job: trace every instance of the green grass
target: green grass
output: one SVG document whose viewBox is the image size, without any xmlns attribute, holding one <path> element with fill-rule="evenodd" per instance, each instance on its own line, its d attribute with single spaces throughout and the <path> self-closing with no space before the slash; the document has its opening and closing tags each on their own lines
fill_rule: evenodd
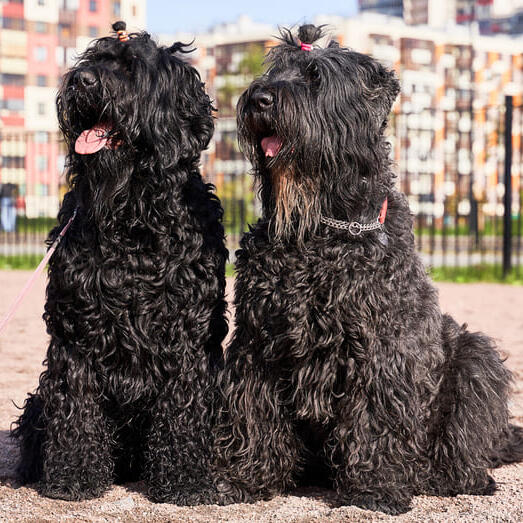
<svg viewBox="0 0 523 523">
<path fill-rule="evenodd" d="M 443 236 L 443 230 L 441 227 L 432 229 L 433 228 L 425 226 L 420 229 L 419 227 L 415 226 L 414 229 L 414 233 L 416 237 L 420 235 L 426 236 L 430 236 L 432 234 L 439 236 Z M 457 236 L 466 236 L 470 234 L 469 227 L 463 225 L 459 225 L 457 231 Z M 453 226 L 449 226 L 445 228 L 445 236 L 452 236 L 456 235 L 456 228 Z"/>
<path fill-rule="evenodd" d="M 226 276 L 229 277 L 234 277 L 235 275 L 235 267 L 233 263 L 227 263 L 226 266 Z"/>
<path fill-rule="evenodd" d="M 446 267 L 430 268 L 429 273 L 433 281 L 460 283 L 486 282 L 495 283 L 504 283 L 514 285 L 523 285 L 523 270 L 518 273 L 517 268 L 512 269 L 512 274 L 508 275 L 504 280 L 502 276 L 502 268 L 498 265 L 486 265 L 482 266 L 460 267 Z M 228 263 L 226 267 L 226 277 L 235 277 L 234 264 Z"/>
<path fill-rule="evenodd" d="M 0 256 L 0 270 L 33 270 L 37 267 L 43 256 L 31 255 L 17 255 L 15 256 Z M 235 277 L 234 264 L 231 263 L 227 263 L 226 268 L 226 277 Z"/>
<path fill-rule="evenodd" d="M 41 217 L 37 218 L 17 217 L 16 229 L 19 234 L 28 234 L 43 233 L 47 234 L 57 223 L 56 217 Z"/>
<path fill-rule="evenodd" d="M 499 237 L 503 236 L 503 217 L 497 217 L 495 218 L 488 218 L 479 232 L 479 236 L 495 236 Z M 445 236 L 469 236 L 471 233 L 468 223 L 466 224 L 460 223 L 456 229 L 455 225 L 450 225 L 445 228 Z M 443 227 L 434 227 L 434 230 L 429 226 L 418 227 L 418 221 L 415 217 L 414 226 L 414 232 L 416 236 L 422 235 L 425 236 L 429 236 L 432 234 L 439 236 L 443 235 Z M 522 232 L 518 228 L 518 218 L 513 216 L 512 221 L 511 236 L 515 237 Z"/>
<path fill-rule="evenodd" d="M 523 271 L 519 270 L 519 276 L 516 268 L 514 268 L 511 274 L 504 280 L 502 276 L 502 268 L 498 265 L 486 265 L 482 266 L 462 267 L 446 267 L 430 268 L 429 273 L 433 281 L 442 282 L 467 283 L 480 282 L 503 283 L 514 285 L 523 285 Z M 41 256 L 33 255 L 19 255 L 15 256 L 0 256 L 0 270 L 34 270 L 37 266 L 41 259 Z M 235 269 L 233 263 L 227 263 L 226 268 L 226 277 L 235 277 Z"/>
<path fill-rule="evenodd" d="M 43 256 L 37 255 L 11 255 L 7 256 L 0 256 L 0 270 L 33 270 L 37 267 L 41 260 Z"/>
<path fill-rule="evenodd" d="M 518 276 L 517 268 L 513 268 L 512 273 L 503 278 L 501 265 L 484 265 L 482 266 L 460 267 L 439 267 L 430 269 L 429 273 L 434 281 L 460 283 L 472 283 L 476 282 L 497 283 L 504 283 L 514 285 L 523 285 L 523 275 L 521 269 Z"/>
<path fill-rule="evenodd" d="M 42 258 L 42 256 L 32 255 L 18 255 L 14 256 L 0 256 L 0 270 L 35 270 Z M 234 264 L 230 263 L 227 263 L 226 268 L 226 277 L 235 277 Z"/>
</svg>

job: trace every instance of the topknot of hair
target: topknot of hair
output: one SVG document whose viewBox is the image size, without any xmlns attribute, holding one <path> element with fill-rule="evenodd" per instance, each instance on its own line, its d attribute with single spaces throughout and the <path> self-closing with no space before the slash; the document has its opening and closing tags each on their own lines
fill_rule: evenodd
<svg viewBox="0 0 523 523">
<path fill-rule="evenodd" d="M 316 26 L 312 24 L 301 25 L 298 31 L 298 37 L 301 43 L 311 44 L 318 40 L 324 35 L 322 30 L 323 26 Z"/>
<path fill-rule="evenodd" d="M 187 44 L 186 44 L 182 42 L 174 42 L 171 46 L 167 48 L 167 51 L 172 54 L 179 52 L 182 53 L 187 54 L 193 52 L 195 49 L 191 47 L 194 42 L 194 38 L 193 41 Z"/>
<path fill-rule="evenodd" d="M 112 29 L 116 32 L 121 31 L 125 31 L 126 29 L 126 23 L 123 21 L 116 21 L 116 22 L 112 24 Z"/>
</svg>

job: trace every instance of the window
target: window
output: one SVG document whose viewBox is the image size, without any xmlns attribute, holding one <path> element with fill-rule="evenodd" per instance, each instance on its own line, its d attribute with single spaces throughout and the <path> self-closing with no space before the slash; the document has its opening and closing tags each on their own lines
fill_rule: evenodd
<svg viewBox="0 0 523 523">
<path fill-rule="evenodd" d="M 55 50 L 55 54 L 56 62 L 58 66 L 65 66 L 66 59 L 65 58 L 65 51 L 64 47 L 58 46 L 57 46 Z"/>
<path fill-rule="evenodd" d="M 97 0 L 90 0 L 89 3 L 89 11 L 92 12 L 96 12 L 97 10 Z"/>
<path fill-rule="evenodd" d="M 18 18 L 3 17 L 1 20 L 2 27 L 5 29 L 20 30 L 25 30 L 25 22 L 23 18 Z"/>
<path fill-rule="evenodd" d="M 37 86 L 43 87 L 47 86 L 47 77 L 44 75 L 37 75 Z"/>
<path fill-rule="evenodd" d="M 46 33 L 47 31 L 47 24 L 48 23 L 36 21 L 38 22 L 35 22 L 35 31 L 38 33 Z"/>
<path fill-rule="evenodd" d="M 120 1 L 115 1 L 113 4 L 113 15 L 116 17 L 120 17 L 121 13 L 121 5 Z"/>
<path fill-rule="evenodd" d="M 4 73 L 0 73 L 0 84 L 4 85 L 17 86 L 25 86 L 25 75 L 17 74 Z"/>
<path fill-rule="evenodd" d="M 93 38 L 96 38 L 98 35 L 98 28 L 95 26 L 89 26 L 89 36 Z"/>
<path fill-rule="evenodd" d="M 43 62 L 47 60 L 47 47 L 41 46 L 37 46 L 34 50 L 34 55 L 35 59 L 39 62 Z"/>
<path fill-rule="evenodd" d="M 45 6 L 45 0 L 38 0 L 38 5 L 41 6 Z"/>
<path fill-rule="evenodd" d="M 12 111 L 19 112 L 24 110 L 24 100 L 20 98 L 8 98 L 10 99 L 6 99 L 2 100 L 1 107 L 10 111 Z"/>
<path fill-rule="evenodd" d="M 25 164 L 25 157 L 5 156 L 1 158 L 1 163 L 3 168 L 24 168 Z"/>
<path fill-rule="evenodd" d="M 137 16 L 137 7 L 134 3 L 132 6 L 132 16 L 135 17 Z"/>
<path fill-rule="evenodd" d="M 66 61 L 66 65 L 69 66 L 73 66 L 76 61 L 77 57 L 76 49 L 74 48 L 67 48 L 65 52 Z"/>
<path fill-rule="evenodd" d="M 34 134 L 34 142 L 37 143 L 48 143 L 48 133 L 44 131 L 36 131 Z"/>
<path fill-rule="evenodd" d="M 61 23 L 58 25 L 58 29 L 59 35 L 63 38 L 68 38 L 72 36 L 72 28 L 70 23 Z"/>
<path fill-rule="evenodd" d="M 42 155 L 37 155 L 36 158 L 36 166 L 38 171 L 46 171 L 47 169 L 48 164 L 47 157 Z"/>
<path fill-rule="evenodd" d="M 39 102 L 37 105 L 37 109 L 38 115 L 43 116 L 47 115 L 46 114 L 46 104 L 42 102 Z"/>
</svg>

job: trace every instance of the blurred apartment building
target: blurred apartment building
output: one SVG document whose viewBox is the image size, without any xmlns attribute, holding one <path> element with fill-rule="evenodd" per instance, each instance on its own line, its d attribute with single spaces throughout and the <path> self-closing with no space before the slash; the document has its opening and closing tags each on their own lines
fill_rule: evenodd
<svg viewBox="0 0 523 523">
<path fill-rule="evenodd" d="M 401 187 L 409 196 L 413 212 L 436 216 L 449 212 L 448 203 L 452 201 L 454 215 L 468 215 L 473 201 L 481 203 L 485 214 L 493 215 L 502 213 L 499 201 L 503 171 L 503 129 L 505 95 L 511 94 L 517 115 L 513 128 L 513 155 L 514 213 L 520 208 L 519 186 L 522 164 L 521 134 L 523 77 L 523 37 L 471 35 L 468 27 L 456 25 L 444 29 L 408 25 L 400 19 L 368 14 L 355 19 L 337 21 L 338 32 L 344 44 L 373 56 L 396 70 L 401 82 L 401 93 L 391 116 L 391 137 Z M 329 23 L 329 19 L 321 19 L 321 23 Z"/>
<path fill-rule="evenodd" d="M 22 207 L 28 217 L 56 216 L 60 197 L 60 177 L 62 173 L 64 157 L 58 134 L 55 103 L 56 90 L 62 74 L 93 39 L 110 33 L 112 21 L 124 19 L 131 31 L 145 28 L 145 0 L 0 0 L 0 184 L 16 184 L 18 188 L 18 206 Z"/>
<path fill-rule="evenodd" d="M 519 209 L 519 183 L 523 161 L 521 136 L 523 73 L 523 37 L 503 36 L 485 36 L 471 33 L 468 28 L 455 24 L 447 29 L 435 29 L 425 25 L 411 26 L 400 18 L 371 13 L 364 13 L 352 18 L 320 16 L 313 21 L 318 24 L 327 24 L 332 30 L 332 36 L 344 45 L 373 56 L 397 71 L 403 88 L 391 118 L 391 140 L 401 188 L 410 195 L 412 211 L 438 217 L 449 213 L 450 204 L 455 215 L 467 215 L 473 202 L 481 203 L 485 214 L 495 215 L 502 212 L 499 202 L 503 169 L 503 120 L 505 94 L 513 94 L 515 111 L 519 116 L 514 119 L 513 144 L 514 213 Z M 257 73 L 247 66 L 276 42 L 277 28 L 255 23 L 242 16 L 237 22 L 216 27 L 208 33 L 195 36 L 197 50 L 191 59 L 199 70 L 218 109 L 214 144 L 205 159 L 205 171 L 220 191 L 225 183 L 240 179 L 242 186 L 251 182 L 243 176 L 250 167 L 239 151 L 236 139 L 235 105 L 240 94 Z M 177 35 L 188 40 L 191 35 Z"/>
<path fill-rule="evenodd" d="M 402 17 L 407 24 L 412 25 L 427 24 L 433 27 L 443 27 L 455 24 L 471 25 L 482 34 L 523 34 L 523 0 L 358 0 L 360 12 L 373 12 L 398 17 Z"/>
<path fill-rule="evenodd" d="M 188 57 L 201 74 L 207 90 L 217 109 L 214 138 L 202 159 L 204 176 L 220 189 L 224 184 L 249 171 L 250 164 L 239 150 L 237 142 L 236 104 L 240 95 L 253 79 L 264 71 L 262 64 L 266 50 L 276 43 L 274 36 L 278 31 L 273 25 L 255 23 L 243 14 L 236 22 L 221 24 L 212 28 L 208 33 L 195 35 L 191 34 L 179 34 L 174 37 L 184 42 L 191 42 L 195 37 L 194 50 Z M 174 38 L 169 35 L 159 35 L 160 42 L 169 46 Z"/>
</svg>

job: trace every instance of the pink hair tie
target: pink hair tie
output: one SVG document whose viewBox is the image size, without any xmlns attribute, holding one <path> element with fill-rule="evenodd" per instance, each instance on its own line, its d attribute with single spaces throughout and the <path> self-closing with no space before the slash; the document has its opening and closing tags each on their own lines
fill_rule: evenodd
<svg viewBox="0 0 523 523">
<path fill-rule="evenodd" d="M 117 32 L 117 36 L 120 41 L 128 41 L 129 39 L 128 33 L 124 30 L 118 30 Z"/>
<path fill-rule="evenodd" d="M 302 41 L 301 45 L 301 49 L 305 51 L 311 51 L 312 49 L 312 44 L 304 43 Z"/>
</svg>

